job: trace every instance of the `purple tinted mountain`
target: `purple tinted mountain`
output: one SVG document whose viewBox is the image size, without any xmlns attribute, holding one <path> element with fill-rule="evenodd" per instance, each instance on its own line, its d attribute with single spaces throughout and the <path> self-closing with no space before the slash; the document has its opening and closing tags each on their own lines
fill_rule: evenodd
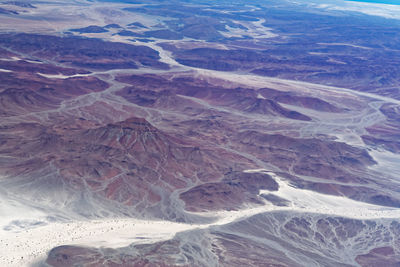
<svg viewBox="0 0 400 267">
<path fill-rule="evenodd" d="M 94 25 L 83 28 L 75 29 L 73 29 L 69 30 L 73 32 L 86 33 L 103 33 L 108 31 L 105 27 L 95 26 L 97 25 Z"/>
<path fill-rule="evenodd" d="M 72 37 L 63 37 L 27 34 L 7 34 L 0 37 L 0 45 L 5 48 L 22 53 L 35 54 L 36 57 L 44 59 L 50 59 L 60 63 L 66 64 L 77 67 L 83 67 L 91 69 L 104 70 L 117 69 L 138 68 L 139 64 L 160 69 L 168 69 L 167 65 L 159 61 L 160 57 L 156 51 L 146 46 L 136 46 L 122 43 L 110 42 L 105 42 L 99 39 L 95 39 Z"/>
<path fill-rule="evenodd" d="M 399 80 L 399 22 L 393 8 L 347 2 L 337 6 L 334 2 L 314 4 L 306 1 L 218 1 L 176 0 L 168 1 L 72 1 L 29 2 L 7 1 L 0 3 L 0 184 L 0 266 L 260 266 L 398 266 L 400 261 L 399 220 L 400 195 L 399 170 L 400 133 Z"/>
</svg>

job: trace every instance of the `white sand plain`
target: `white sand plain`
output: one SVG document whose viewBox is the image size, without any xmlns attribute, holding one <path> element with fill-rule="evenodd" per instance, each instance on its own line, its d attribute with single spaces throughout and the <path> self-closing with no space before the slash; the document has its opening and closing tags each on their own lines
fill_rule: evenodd
<svg viewBox="0 0 400 267">
<path fill-rule="evenodd" d="M 45 257 L 47 252 L 54 247 L 62 245 L 79 245 L 95 247 L 106 247 L 115 248 L 127 246 L 133 243 L 149 243 L 171 239 L 176 233 L 188 230 L 226 224 L 261 213 L 275 211 L 286 211 L 305 212 L 360 219 L 400 218 L 400 209 L 388 208 L 355 201 L 342 197 L 325 195 L 307 190 L 298 189 L 291 186 L 285 181 L 273 173 L 262 169 L 257 170 L 249 170 L 245 172 L 262 172 L 270 174 L 279 183 L 280 189 L 272 194 L 291 201 L 290 205 L 286 207 L 278 207 L 266 202 L 264 206 L 250 207 L 235 211 L 205 212 L 201 215 L 217 217 L 215 222 L 210 224 L 188 224 L 165 221 L 143 220 L 131 218 L 116 218 L 62 222 L 51 222 L 47 221 L 43 224 L 33 225 L 23 228 L 14 227 L 8 230 L 10 222 L 31 220 L 44 221 L 46 214 L 19 203 L 13 203 L 5 199 L 1 199 L 0 213 L 1 217 L 0 224 L 0 266 L 28 266 L 33 262 Z M 268 191 L 260 191 L 260 193 L 272 193 Z"/>
</svg>

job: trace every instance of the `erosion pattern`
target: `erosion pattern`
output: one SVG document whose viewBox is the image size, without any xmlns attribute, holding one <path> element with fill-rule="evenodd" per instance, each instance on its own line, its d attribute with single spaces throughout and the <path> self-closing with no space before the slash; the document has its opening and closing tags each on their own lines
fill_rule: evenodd
<svg viewBox="0 0 400 267">
<path fill-rule="evenodd" d="M 15 266 L 400 266 L 400 140 L 399 44 L 400 20 L 392 12 L 393 6 L 337 2 L 324 5 L 307 1 L 235 1 L 169 1 L 57 1 L 50 3 L 39 1 L 0 1 L 0 225 L 0 265 Z M 371 15 L 371 8 L 379 9 L 378 15 Z"/>
</svg>

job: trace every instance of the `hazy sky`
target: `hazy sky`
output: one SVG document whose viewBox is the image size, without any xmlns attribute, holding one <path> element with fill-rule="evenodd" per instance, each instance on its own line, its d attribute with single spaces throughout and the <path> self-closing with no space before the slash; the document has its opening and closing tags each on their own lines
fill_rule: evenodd
<svg viewBox="0 0 400 267">
<path fill-rule="evenodd" d="M 400 5 L 400 1 L 398 0 L 346 0 L 349 1 L 363 2 L 376 3 L 380 3 L 389 4 Z"/>
<path fill-rule="evenodd" d="M 329 1 L 331 0 L 323 1 L 315 1 L 311 0 L 311 6 L 328 10 L 337 10 L 357 12 L 363 13 L 368 15 L 384 17 L 389 19 L 393 19 L 400 20 L 400 0 L 357 0 L 335 1 Z M 396 3 L 396 6 L 392 5 Z"/>
</svg>

